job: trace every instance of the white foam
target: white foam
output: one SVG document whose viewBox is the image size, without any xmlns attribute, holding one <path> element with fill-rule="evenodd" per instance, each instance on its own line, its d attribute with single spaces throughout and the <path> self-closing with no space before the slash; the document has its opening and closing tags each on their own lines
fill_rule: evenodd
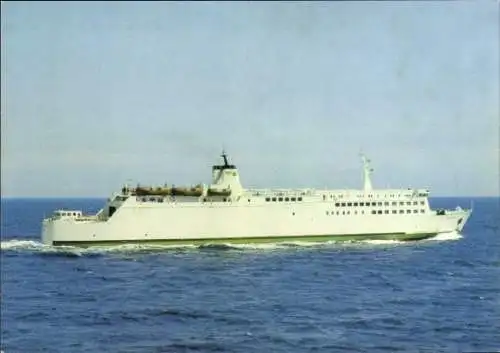
<svg viewBox="0 0 500 353">
<path fill-rule="evenodd" d="M 164 250 L 180 248 L 199 248 L 195 245 L 169 245 L 147 244 L 125 244 L 110 246 L 94 246 L 86 248 L 74 246 L 52 246 L 43 244 L 43 243 L 31 240 L 17 240 L 13 239 L 9 240 L 1 241 L 1 251 L 24 251 L 46 253 L 70 253 L 74 255 L 81 256 L 92 254 L 113 253 L 136 252 L 145 251 Z"/>
<path fill-rule="evenodd" d="M 431 238 L 425 239 L 425 241 L 445 241 L 458 240 L 464 237 L 456 231 L 452 231 L 454 232 L 440 233 L 439 233 L 435 236 Z"/>
<path fill-rule="evenodd" d="M 184 244 L 166 245 L 168 244 L 120 244 L 122 245 L 100 246 L 95 246 L 87 248 L 86 249 L 95 251 L 103 253 L 124 252 L 135 252 L 153 250 L 161 250 L 189 248 L 199 248 L 196 245 Z"/>
<path fill-rule="evenodd" d="M 326 247 L 330 246 L 339 247 L 381 245 L 404 245 L 413 244 L 416 242 L 409 242 L 393 240 L 370 240 L 348 241 L 333 241 L 319 242 L 297 241 L 290 242 L 235 244 L 230 243 L 224 244 L 212 244 L 208 243 L 200 246 L 191 244 L 176 245 L 154 244 L 126 244 L 110 246 L 94 246 L 86 248 L 71 246 L 50 246 L 34 240 L 20 240 L 13 239 L 2 241 L 0 245 L 2 251 L 24 251 L 48 253 L 70 253 L 77 256 L 81 256 L 93 254 L 116 253 L 127 253 L 181 249 L 198 249 L 212 246 L 215 247 L 220 246 L 240 250 L 270 250 L 296 248 L 321 247 Z M 457 232 L 449 232 L 447 233 L 440 233 L 434 237 L 419 241 L 454 241 L 464 237 Z"/>
<path fill-rule="evenodd" d="M 347 241 L 331 240 L 329 241 L 314 242 L 310 241 L 293 241 L 269 243 L 260 243 L 238 244 L 226 243 L 228 244 L 219 244 L 222 246 L 227 247 L 230 249 L 253 250 L 265 250 L 288 249 L 296 248 L 331 247 L 354 247 L 376 245 L 410 244 L 408 242 L 389 240 L 367 240 Z"/>
<path fill-rule="evenodd" d="M 45 246 L 41 243 L 36 241 L 28 240 L 9 240 L 5 241 L 1 241 L 0 246 L 1 250 L 7 250 L 26 249 L 38 249 L 43 247 Z"/>
<path fill-rule="evenodd" d="M 37 241 L 29 240 L 7 240 L 0 243 L 2 251 L 23 251 L 45 253 L 70 253 L 78 256 L 82 256 L 86 249 L 76 248 L 78 247 L 65 246 L 55 247 L 47 245 Z"/>
<path fill-rule="evenodd" d="M 238 244 L 229 243 L 221 245 L 232 249 L 251 250 L 269 250 L 282 249 L 316 247 L 323 247 L 329 245 L 337 245 L 346 242 L 330 241 L 315 242 L 307 241 L 288 241 L 284 242 L 258 243 L 247 243 L 249 244 L 237 243 Z"/>
</svg>

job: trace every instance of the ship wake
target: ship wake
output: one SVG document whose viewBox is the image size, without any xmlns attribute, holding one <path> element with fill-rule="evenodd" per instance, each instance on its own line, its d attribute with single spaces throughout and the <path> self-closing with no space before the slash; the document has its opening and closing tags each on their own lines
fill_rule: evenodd
<svg viewBox="0 0 500 353">
<path fill-rule="evenodd" d="M 225 250 L 273 250 L 297 248 L 354 247 L 404 245 L 412 245 L 418 243 L 452 241 L 460 240 L 463 236 L 456 232 L 449 233 L 440 233 L 434 237 L 418 241 L 374 240 L 345 241 L 310 242 L 302 241 L 275 243 L 249 244 L 235 244 L 231 243 L 219 244 L 211 244 L 209 243 L 201 245 L 170 245 L 148 244 L 128 244 L 109 246 L 96 246 L 85 248 L 73 246 L 50 246 L 34 240 L 27 240 L 11 239 L 1 241 L 1 252 L 17 252 L 38 253 L 43 255 L 64 256 L 73 257 L 102 255 L 109 253 L 145 253 L 171 251 L 192 250 L 206 250 L 210 251 Z"/>
<path fill-rule="evenodd" d="M 161 251 L 172 249 L 195 249 L 199 246 L 191 245 L 165 245 L 143 244 L 128 244 L 108 246 L 95 246 L 89 247 L 67 246 L 55 246 L 47 245 L 37 241 L 31 240 L 18 240 L 13 239 L 9 240 L 5 240 L 1 242 L 1 252 L 19 252 L 38 253 L 44 255 L 64 256 L 73 257 L 102 255 L 108 253 L 135 253 Z"/>
</svg>

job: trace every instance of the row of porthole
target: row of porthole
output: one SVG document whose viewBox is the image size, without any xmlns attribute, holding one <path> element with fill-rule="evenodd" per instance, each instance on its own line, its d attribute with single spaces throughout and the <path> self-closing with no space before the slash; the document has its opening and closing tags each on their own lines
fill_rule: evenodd
<svg viewBox="0 0 500 353">
<path fill-rule="evenodd" d="M 349 202 L 335 203 L 335 207 L 358 207 L 358 204 L 360 207 L 379 206 L 390 206 L 389 202 L 385 201 L 387 202 L 381 203 L 383 202 Z M 412 205 L 412 202 L 408 201 L 406 203 L 407 207 L 408 206 Z M 391 202 L 392 207 L 393 206 L 397 206 L 397 202 Z M 406 202 L 400 202 L 399 205 L 404 207 L 405 203 Z M 413 201 L 414 206 L 418 205 L 418 201 Z M 421 201 L 420 203 L 421 205 L 425 205 L 425 201 Z"/>
<path fill-rule="evenodd" d="M 350 215 L 350 211 L 336 211 L 336 214 L 335 211 L 326 211 L 326 215 Z M 353 214 L 357 215 L 358 213 L 358 211 L 353 211 Z M 360 214 L 364 214 L 365 213 L 364 211 L 360 211 Z"/>
<path fill-rule="evenodd" d="M 142 202 L 152 202 L 163 203 L 165 199 L 161 198 L 154 198 L 152 197 L 148 199 L 147 197 L 139 198 L 138 196 L 137 201 Z M 222 201 L 225 202 L 229 202 L 232 200 L 228 198 L 223 198 Z M 214 201 L 212 200 L 208 200 L 205 198 L 203 198 L 202 201 L 205 202 L 210 201 Z M 172 198 L 173 201 L 175 201 L 175 198 Z M 252 200 L 248 199 L 248 203 L 249 202 Z"/>
<path fill-rule="evenodd" d="M 59 214 L 62 216 L 75 216 L 79 215 L 75 212 L 63 212 Z"/>
<path fill-rule="evenodd" d="M 389 214 L 389 210 L 376 210 L 378 211 L 372 210 L 371 214 Z M 406 210 L 406 214 L 410 214 L 412 213 L 416 214 L 420 212 L 419 211 L 418 209 L 414 209 L 412 210 L 408 209 Z M 392 210 L 392 214 L 397 214 L 397 213 L 401 214 L 405 214 L 405 210 L 399 209 L 401 210 Z M 421 208 L 420 213 L 425 213 L 425 210 Z"/>
<path fill-rule="evenodd" d="M 349 211 L 326 211 L 326 215 L 349 215 L 352 213 Z M 373 210 L 372 209 L 371 214 L 375 215 L 376 214 L 390 214 L 389 210 Z M 392 210 L 391 214 L 404 214 L 405 210 L 396 210 Z M 415 210 L 407 210 L 406 209 L 406 214 L 411 214 L 412 212 L 415 214 L 419 212 L 417 209 L 413 209 Z M 421 209 L 419 213 L 425 213 L 425 209 Z M 353 211 L 353 214 L 356 215 L 358 214 L 358 211 Z M 365 212 L 360 210 L 360 214 L 365 214 Z"/>
<path fill-rule="evenodd" d="M 412 194 L 403 194 L 405 195 L 399 194 L 382 194 L 376 194 L 374 195 L 370 194 L 368 195 L 360 194 L 355 196 L 358 198 L 364 197 L 373 198 L 385 198 L 389 197 L 393 198 L 398 197 L 396 198 L 407 197 L 412 197 Z M 331 193 L 330 198 L 335 198 L 354 197 L 351 195 L 332 195 Z M 418 194 L 418 197 L 425 197 L 428 195 L 422 194 Z"/>
<path fill-rule="evenodd" d="M 273 195 L 280 196 L 284 196 L 288 193 L 282 192 L 277 192 L 272 194 L 275 194 Z M 297 195 L 306 196 L 306 194 L 306 192 L 299 192 L 301 193 L 297 193 Z M 310 194 L 310 192 L 307 193 L 308 194 Z"/>
<path fill-rule="evenodd" d="M 270 202 L 270 201 L 274 202 L 278 201 L 279 202 L 289 202 L 302 201 L 302 197 L 277 197 L 279 198 L 273 197 L 266 197 L 265 200 L 266 202 Z"/>
<path fill-rule="evenodd" d="M 163 203 L 164 201 L 164 199 L 163 198 L 159 198 L 151 197 L 149 199 L 146 197 L 142 197 L 144 198 L 137 197 L 136 200 L 140 202 L 154 202 Z"/>
</svg>

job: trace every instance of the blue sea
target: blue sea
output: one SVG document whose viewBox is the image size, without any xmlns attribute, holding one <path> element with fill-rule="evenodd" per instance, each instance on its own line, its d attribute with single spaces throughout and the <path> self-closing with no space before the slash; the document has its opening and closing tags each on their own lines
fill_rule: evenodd
<svg viewBox="0 0 500 353">
<path fill-rule="evenodd" d="M 467 207 L 474 201 L 474 211 L 461 234 L 441 234 L 432 239 L 415 242 L 375 241 L 315 244 L 311 243 L 170 247 L 124 245 L 99 249 L 57 248 L 42 245 L 39 240 L 42 218 L 56 209 L 66 207 L 92 212 L 98 210 L 104 199 L 2 199 L 1 205 L 1 348 L 5 353 L 24 352 L 284 352 L 500 352 L 500 198 L 435 198 L 430 201 L 433 207 Z"/>
</svg>

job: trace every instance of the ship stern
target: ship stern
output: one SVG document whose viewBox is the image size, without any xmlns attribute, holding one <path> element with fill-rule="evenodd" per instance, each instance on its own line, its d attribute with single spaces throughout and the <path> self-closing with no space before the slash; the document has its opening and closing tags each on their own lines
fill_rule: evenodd
<svg viewBox="0 0 500 353">
<path fill-rule="evenodd" d="M 54 233 L 54 224 L 53 220 L 49 219 L 44 219 L 42 222 L 42 233 L 41 237 L 43 245 L 49 245 L 49 246 L 53 245 Z"/>
</svg>

